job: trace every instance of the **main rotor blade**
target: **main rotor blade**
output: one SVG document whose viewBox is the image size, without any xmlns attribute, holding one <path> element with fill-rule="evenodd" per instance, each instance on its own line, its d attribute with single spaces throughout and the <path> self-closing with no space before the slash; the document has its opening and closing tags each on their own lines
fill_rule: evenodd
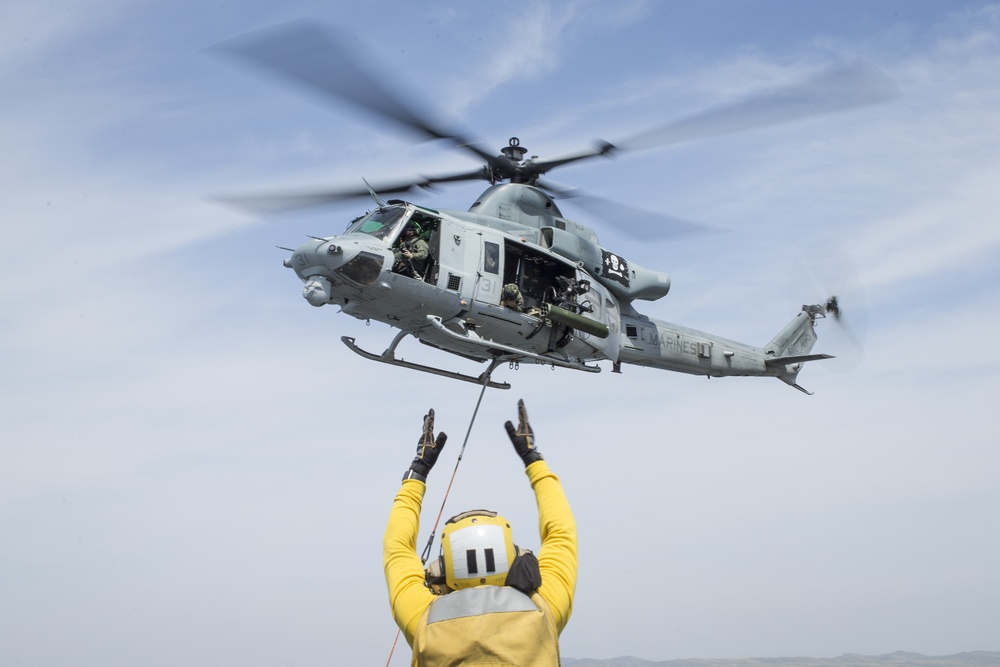
<svg viewBox="0 0 1000 667">
<path fill-rule="evenodd" d="M 620 151 L 659 147 L 718 136 L 860 107 L 887 101 L 899 94 L 898 88 L 886 74 L 870 63 L 861 61 L 826 71 L 803 82 L 754 95 L 734 103 L 723 105 L 633 136 L 615 144 Z"/>
<path fill-rule="evenodd" d="M 548 179 L 539 179 L 535 185 L 552 194 L 555 198 L 568 201 L 605 223 L 633 238 L 640 240 L 658 240 L 706 235 L 728 231 L 724 229 L 639 208 L 586 193 L 584 190 L 558 184 Z"/>
<path fill-rule="evenodd" d="M 237 209 L 253 215 L 270 215 L 286 213 L 362 198 L 371 198 L 368 186 L 363 187 L 309 191 L 300 191 L 278 192 L 255 195 L 215 196 L 214 201 Z M 484 170 L 475 171 L 435 177 L 422 177 L 418 180 L 395 183 L 376 184 L 371 187 L 379 195 L 397 195 L 423 188 L 428 189 L 439 183 L 447 183 L 483 179 Z"/>
<path fill-rule="evenodd" d="M 870 63 L 860 61 L 849 65 L 828 70 L 801 83 L 774 89 L 648 130 L 613 144 L 602 140 L 596 141 L 593 149 L 584 150 L 556 159 L 531 161 L 524 169 L 540 175 L 558 167 L 595 157 L 612 155 L 617 152 L 660 147 L 754 129 L 884 102 L 898 95 L 898 89 L 887 75 Z"/>
<path fill-rule="evenodd" d="M 592 215 L 604 221 L 626 235 L 640 241 L 662 241 L 666 239 L 681 239 L 724 232 L 728 230 L 671 216 L 661 213 L 642 209 L 588 194 L 579 194 L 569 200 Z"/>
<path fill-rule="evenodd" d="M 532 167 L 537 174 L 543 174 L 552 169 L 575 162 L 600 156 L 609 156 L 615 152 L 616 146 L 607 142 L 597 140 L 593 149 L 585 150 L 559 158 L 547 160 L 533 161 L 530 163 Z"/>
<path fill-rule="evenodd" d="M 324 97 L 346 101 L 364 110 L 373 112 L 414 132 L 425 140 L 443 139 L 462 149 L 470 151 L 490 164 L 502 164 L 501 158 L 480 148 L 456 131 L 436 125 L 381 84 L 376 76 L 354 58 L 350 51 L 350 40 L 329 29 L 304 20 L 299 20 L 248 33 L 217 44 L 210 51 L 232 56 L 278 75 Z"/>
</svg>

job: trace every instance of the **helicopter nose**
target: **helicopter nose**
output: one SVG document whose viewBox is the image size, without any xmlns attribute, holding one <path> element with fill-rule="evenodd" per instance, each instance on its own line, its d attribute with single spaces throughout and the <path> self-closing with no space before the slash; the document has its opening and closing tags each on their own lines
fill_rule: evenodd
<svg viewBox="0 0 1000 667">
<path fill-rule="evenodd" d="M 327 239 L 316 239 L 297 248 L 289 259 L 285 261 L 285 266 L 293 269 L 304 283 L 303 296 L 312 306 L 321 306 L 338 299 L 343 291 L 362 290 L 376 280 L 386 265 L 387 250 L 376 247 L 374 242 L 369 238 L 336 237 Z"/>
<path fill-rule="evenodd" d="M 331 279 L 334 271 L 343 263 L 343 248 L 333 240 L 315 239 L 294 250 L 292 256 L 284 261 L 284 266 L 294 269 L 304 283 L 302 295 L 310 304 L 317 307 L 330 303 L 333 292 Z"/>
<path fill-rule="evenodd" d="M 301 246 L 292 252 L 292 256 L 284 262 L 285 266 L 294 269 L 304 281 L 313 274 L 328 274 L 341 266 L 354 255 L 350 252 L 346 252 L 343 246 L 334 240 L 317 239 Z"/>
</svg>

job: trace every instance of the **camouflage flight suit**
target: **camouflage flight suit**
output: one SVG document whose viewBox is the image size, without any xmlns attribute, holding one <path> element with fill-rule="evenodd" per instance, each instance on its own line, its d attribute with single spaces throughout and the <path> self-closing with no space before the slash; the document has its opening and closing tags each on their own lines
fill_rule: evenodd
<svg viewBox="0 0 1000 667">
<path fill-rule="evenodd" d="M 394 261 L 393 272 L 422 280 L 424 271 L 429 253 L 429 246 L 426 241 L 418 237 L 413 237 L 400 242 L 398 247 L 394 249 Z"/>
<path fill-rule="evenodd" d="M 522 295 L 515 283 L 509 283 L 503 287 L 500 305 L 513 309 L 519 312 L 523 312 L 525 303 Z"/>
</svg>

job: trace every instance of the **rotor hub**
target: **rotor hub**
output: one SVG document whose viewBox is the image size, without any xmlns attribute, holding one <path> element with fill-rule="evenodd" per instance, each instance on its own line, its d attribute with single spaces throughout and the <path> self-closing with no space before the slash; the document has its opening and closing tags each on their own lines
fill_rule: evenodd
<svg viewBox="0 0 1000 667">
<path fill-rule="evenodd" d="M 523 160 L 527 150 L 526 148 L 520 145 L 519 138 L 515 137 L 510 138 L 508 146 L 501 148 L 501 153 L 513 162 L 519 163 Z"/>
</svg>

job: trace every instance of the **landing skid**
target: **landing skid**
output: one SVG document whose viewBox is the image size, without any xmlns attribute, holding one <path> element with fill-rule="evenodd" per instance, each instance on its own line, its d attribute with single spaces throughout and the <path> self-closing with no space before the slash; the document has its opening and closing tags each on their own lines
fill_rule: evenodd
<svg viewBox="0 0 1000 667">
<path fill-rule="evenodd" d="M 380 355 L 369 352 L 356 345 L 354 338 L 346 336 L 341 337 L 342 342 L 353 351 L 363 357 L 370 360 L 468 382 L 482 386 L 483 385 L 497 389 L 510 389 L 511 385 L 505 382 L 501 383 L 489 380 L 491 374 L 502 361 L 498 359 L 493 361 L 487 370 L 478 377 L 406 361 L 395 357 L 395 349 L 404 337 L 409 334 L 402 330 L 393 340 L 389 347 Z"/>
<path fill-rule="evenodd" d="M 599 366 L 589 366 L 581 362 L 576 362 L 528 352 L 517 348 L 482 339 L 469 330 L 463 335 L 452 331 L 445 326 L 440 317 L 432 315 L 427 315 L 428 322 L 442 333 L 462 343 L 475 345 L 484 349 L 495 355 L 503 354 L 505 359 L 522 361 L 528 358 L 538 364 L 557 366 L 594 373 L 602 371 Z"/>
</svg>

